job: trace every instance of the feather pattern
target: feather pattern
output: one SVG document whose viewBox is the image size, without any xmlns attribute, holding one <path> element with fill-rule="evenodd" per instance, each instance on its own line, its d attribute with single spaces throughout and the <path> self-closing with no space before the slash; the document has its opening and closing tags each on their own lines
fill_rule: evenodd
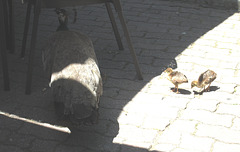
<svg viewBox="0 0 240 152">
<path fill-rule="evenodd" d="M 173 89 L 174 93 L 177 88 L 177 91 L 175 92 L 179 93 L 178 90 L 178 85 L 184 83 L 188 83 L 188 80 L 186 76 L 182 73 L 178 71 L 173 71 L 172 68 L 168 68 L 164 71 L 167 73 L 168 73 L 168 80 L 172 82 L 175 86 L 174 91 Z"/>
<path fill-rule="evenodd" d="M 192 81 L 191 86 L 191 88 L 195 87 L 195 86 L 202 89 L 201 92 L 204 91 L 210 91 L 210 86 L 213 81 L 217 78 L 217 74 L 213 71 L 208 69 L 208 70 L 204 72 L 201 74 L 200 75 L 198 79 L 198 81 Z M 205 90 L 205 86 L 208 85 L 208 86 Z"/>
<path fill-rule="evenodd" d="M 210 70 L 208 70 L 206 71 L 199 76 L 198 82 L 199 86 L 204 86 L 208 84 L 209 84 L 215 80 L 217 75 L 214 71 Z"/>
<path fill-rule="evenodd" d="M 94 111 L 98 110 L 99 99 L 102 94 L 103 90 L 102 85 L 102 81 L 100 73 L 96 56 L 94 50 L 92 42 L 88 37 L 78 32 L 72 31 L 58 31 L 53 34 L 49 39 L 46 44 L 42 52 L 42 56 L 43 64 L 44 69 L 49 76 L 50 80 L 49 84 L 52 89 L 53 94 L 56 107 L 56 111 L 61 114 L 66 115 L 72 115 L 76 119 L 84 119 L 90 117 Z"/>
<path fill-rule="evenodd" d="M 176 84 L 187 83 L 188 81 L 187 77 L 182 73 L 177 71 L 173 71 L 170 75 L 171 80 L 173 84 Z"/>
</svg>

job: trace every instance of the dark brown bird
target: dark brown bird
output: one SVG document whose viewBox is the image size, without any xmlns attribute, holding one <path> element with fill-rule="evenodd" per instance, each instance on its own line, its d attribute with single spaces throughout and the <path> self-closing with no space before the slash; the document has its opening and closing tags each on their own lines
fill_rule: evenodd
<svg viewBox="0 0 240 152">
<path fill-rule="evenodd" d="M 68 30 L 67 24 L 68 19 L 67 12 L 63 9 L 57 9 L 56 11 L 58 15 L 59 22 L 60 24 L 56 32 L 52 34 L 49 38 L 42 51 L 42 56 L 43 66 L 49 77 L 49 84 L 51 88 L 57 114 L 62 118 L 68 117 L 74 124 L 93 124 L 97 123 L 99 113 L 98 113 L 100 98 L 103 92 L 103 85 L 100 71 L 98 65 L 97 59 L 92 42 L 92 40 L 85 35 L 77 31 Z"/>
<path fill-rule="evenodd" d="M 172 68 L 167 68 L 164 72 L 168 73 L 168 80 L 169 80 L 175 85 L 175 89 L 174 87 L 173 92 L 179 93 L 178 89 L 178 85 L 184 83 L 188 83 L 188 80 L 186 76 L 182 73 L 177 71 L 173 71 Z"/>
<path fill-rule="evenodd" d="M 204 89 L 200 92 L 205 91 L 210 91 L 210 86 L 212 82 L 216 79 L 217 75 L 214 71 L 208 69 L 208 70 L 204 72 L 199 76 L 198 81 L 192 81 L 191 86 L 191 88 L 195 87 L 202 88 Z M 205 90 L 205 86 L 208 85 L 208 86 Z"/>
</svg>

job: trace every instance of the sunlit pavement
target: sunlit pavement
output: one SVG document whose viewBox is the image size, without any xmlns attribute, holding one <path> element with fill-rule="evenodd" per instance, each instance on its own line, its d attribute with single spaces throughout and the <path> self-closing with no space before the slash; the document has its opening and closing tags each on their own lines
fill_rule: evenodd
<svg viewBox="0 0 240 152">
<path fill-rule="evenodd" d="M 150 1 L 146 0 L 122 0 L 123 11 L 144 77 L 143 81 L 136 80 L 135 71 L 128 48 L 124 41 L 125 50 L 119 51 L 112 31 L 110 22 L 104 5 L 98 5 L 79 7 L 77 23 L 68 25 L 71 29 L 80 31 L 88 35 L 93 41 L 104 82 L 104 93 L 101 99 L 100 108 L 100 119 L 98 125 L 75 128 L 60 122 L 55 115 L 53 103 L 48 85 L 48 81 L 43 71 L 41 61 L 41 48 L 46 41 L 48 36 L 55 31 L 58 25 L 57 17 L 52 9 L 43 9 L 41 13 L 34 69 L 32 95 L 24 95 L 28 51 L 25 59 L 19 59 L 26 6 L 16 3 L 16 37 L 17 49 L 14 54 L 9 54 L 11 85 L 11 91 L 5 93 L 1 88 L 0 97 L 0 151 L 14 152 L 144 152 L 148 151 L 171 152 L 240 152 L 240 38 L 240 14 L 233 10 L 226 10 L 204 7 L 189 3 L 154 0 Z M 217 79 L 212 83 L 210 92 L 206 92 L 201 95 L 193 93 L 199 89 L 192 90 L 190 86 L 191 81 L 197 80 L 199 75 L 207 69 L 214 70 L 217 74 Z M 163 72 L 167 67 L 171 67 L 183 73 L 187 76 L 190 83 L 179 85 L 180 94 L 175 94 L 170 89 L 174 87 Z M 70 12 L 70 23 L 73 18 Z M 2 81 L 2 72 L 0 76 Z"/>
</svg>

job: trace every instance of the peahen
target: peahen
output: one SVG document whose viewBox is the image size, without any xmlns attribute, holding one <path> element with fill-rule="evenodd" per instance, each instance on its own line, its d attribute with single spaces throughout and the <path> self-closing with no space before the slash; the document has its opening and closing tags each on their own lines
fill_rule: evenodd
<svg viewBox="0 0 240 152">
<path fill-rule="evenodd" d="M 58 19 L 60 24 L 55 33 L 51 35 L 46 44 L 42 52 L 42 58 L 44 70 L 48 75 L 50 80 L 49 86 L 51 87 L 52 92 L 55 105 L 55 109 L 59 117 L 69 118 L 73 123 L 81 124 L 83 123 L 92 124 L 97 123 L 98 117 L 99 99 L 102 94 L 103 90 L 102 85 L 102 80 L 98 66 L 98 62 L 95 54 L 92 42 L 88 37 L 78 32 L 74 31 L 70 31 L 67 26 L 68 18 L 67 12 L 63 9 L 56 9 L 56 13 L 58 14 Z"/>
</svg>

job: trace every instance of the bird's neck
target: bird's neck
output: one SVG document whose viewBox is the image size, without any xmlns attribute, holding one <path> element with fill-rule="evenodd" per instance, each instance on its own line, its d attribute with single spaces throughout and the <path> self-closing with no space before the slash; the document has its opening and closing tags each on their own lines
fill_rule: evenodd
<svg viewBox="0 0 240 152">
<path fill-rule="evenodd" d="M 68 31 L 69 30 L 68 27 L 68 17 L 60 17 L 58 18 L 59 22 L 59 25 L 57 29 L 57 31 Z"/>
<path fill-rule="evenodd" d="M 196 83 L 198 88 L 202 88 L 204 85 L 198 82 Z"/>
<path fill-rule="evenodd" d="M 67 26 L 67 24 L 60 24 L 57 29 L 56 31 L 68 31 L 69 30 Z"/>
</svg>

